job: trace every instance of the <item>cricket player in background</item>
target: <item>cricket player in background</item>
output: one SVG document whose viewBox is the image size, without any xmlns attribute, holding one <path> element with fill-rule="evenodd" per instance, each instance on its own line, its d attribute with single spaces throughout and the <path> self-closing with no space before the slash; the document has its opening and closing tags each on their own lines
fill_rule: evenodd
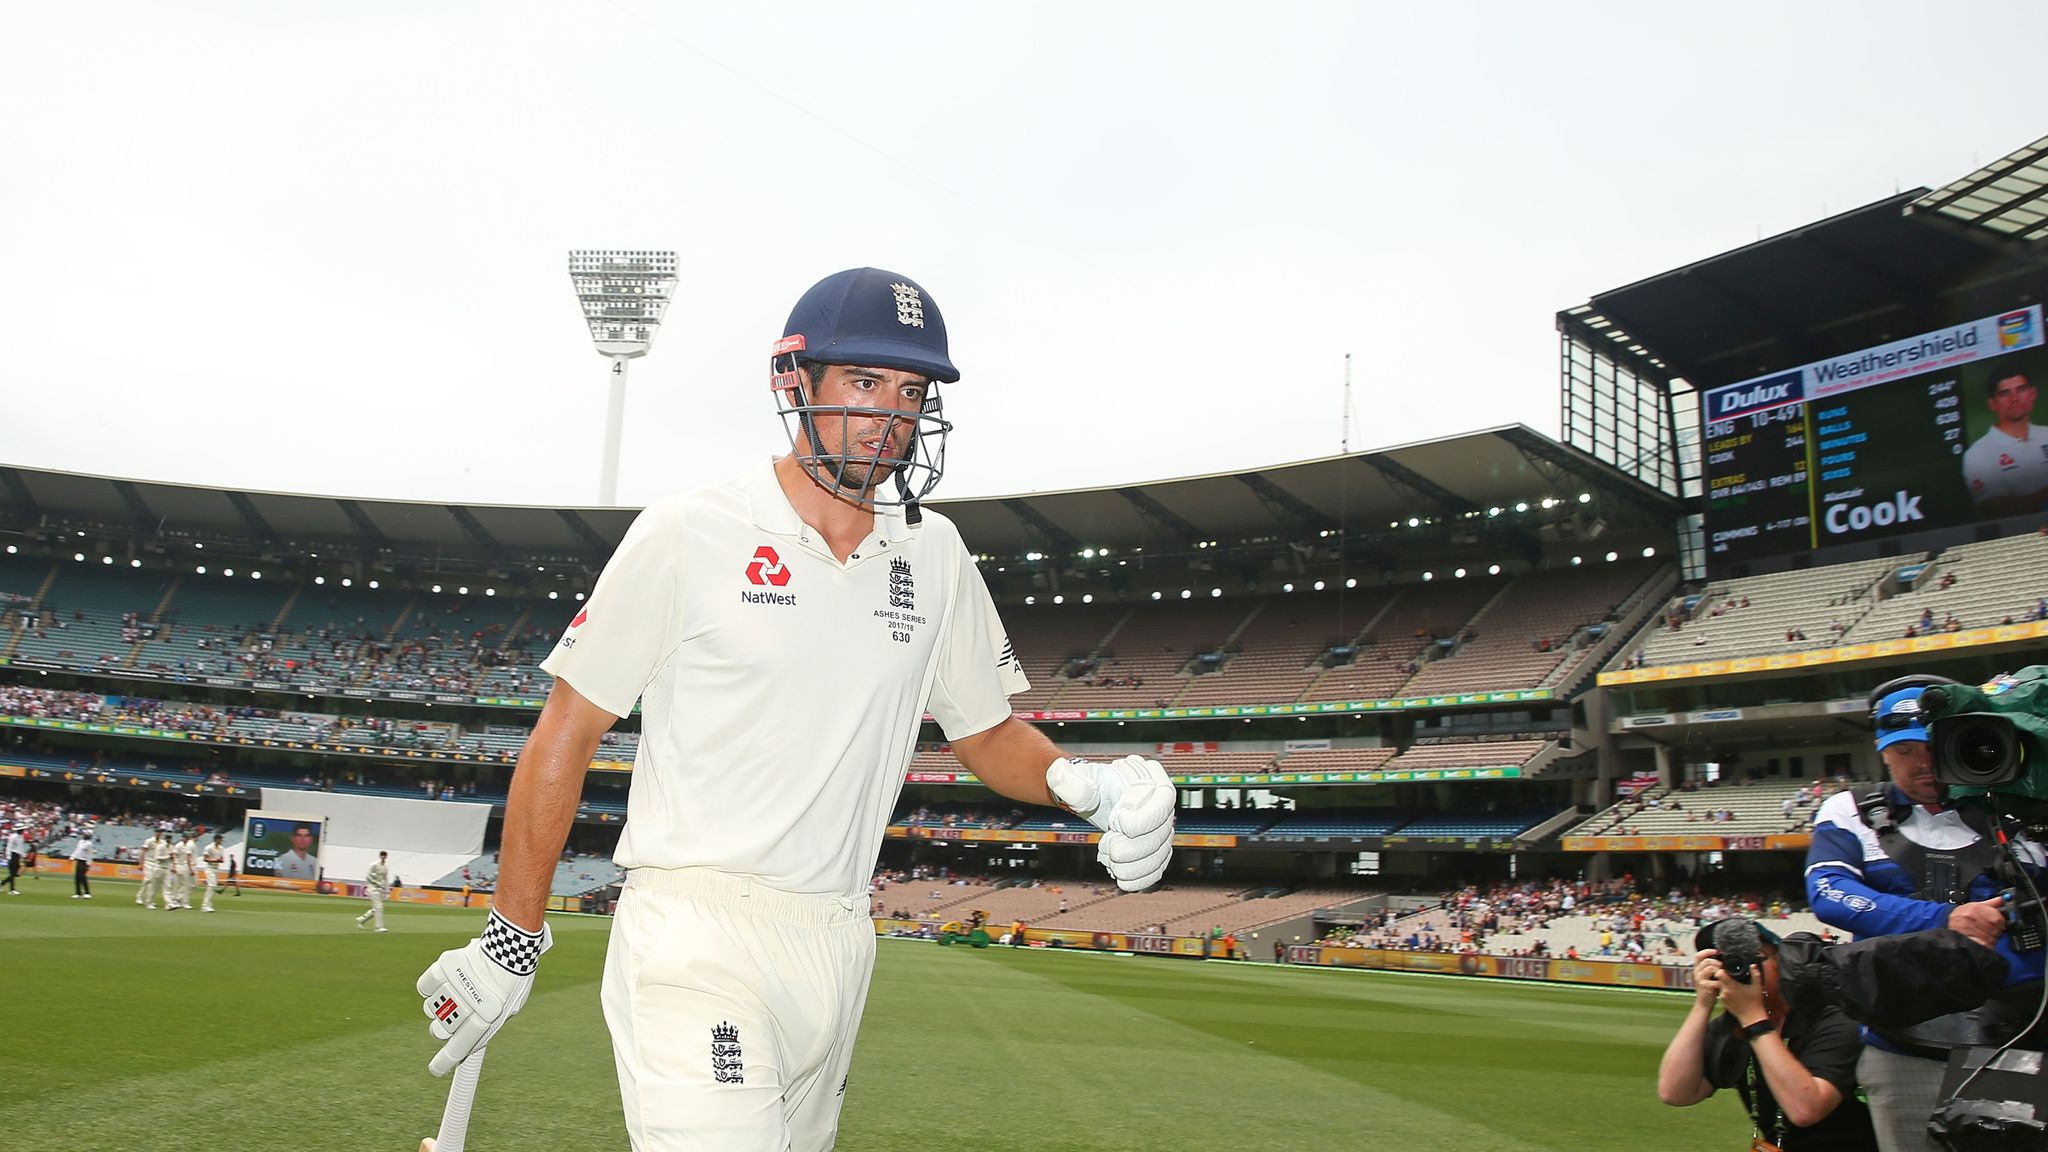
<svg viewBox="0 0 2048 1152">
<path fill-rule="evenodd" d="M 918 506 L 942 472 L 946 432 L 937 386 L 958 381 L 939 308 L 914 280 L 868 267 L 830 275 L 803 295 L 771 353 L 771 385 L 791 451 L 740 475 L 654 502 L 630 529 L 543 667 L 556 679 L 511 783 L 494 905 L 479 939 L 443 954 L 416 983 L 440 1049 L 429 1068 L 445 1075 L 523 1006 L 551 937 L 542 919 L 552 877 L 601 735 L 641 700 L 643 727 L 617 859 L 628 875 L 612 926 L 601 999 L 613 1041 L 629 1139 L 635 1151 L 815 1152 L 832 1147 L 875 952 L 866 889 L 927 708 L 968 770 L 1000 794 L 1031 804 L 1065 806 L 1103 830 L 1098 858 L 1125 891 L 1157 882 L 1171 860 L 1175 790 L 1157 763 L 1134 755 L 1107 764 L 1072 760 L 1011 711 L 1008 697 L 1028 687 L 973 558 L 948 519 Z"/>
<path fill-rule="evenodd" d="M 28 844 L 19 827 L 9 825 L 5 839 L 7 874 L 4 882 L 11 894 L 18 895 L 17 879 L 28 851 Z"/>
<path fill-rule="evenodd" d="M 135 902 L 154 910 L 157 906 L 156 901 L 161 896 L 168 903 L 168 896 L 164 889 L 172 848 L 171 835 L 167 830 L 158 829 L 140 846 L 143 869 L 143 880 Z"/>
<path fill-rule="evenodd" d="M 172 847 L 166 902 L 167 909 L 190 909 L 189 899 L 194 883 L 194 860 L 195 854 L 194 833 L 188 830 L 177 837 Z"/>
<path fill-rule="evenodd" d="M 202 850 L 198 860 L 201 879 L 205 888 L 201 911 L 209 913 L 215 912 L 213 901 L 220 884 L 220 871 L 227 861 L 227 854 L 223 845 L 224 835 L 215 833 L 211 843 Z"/>
<path fill-rule="evenodd" d="M 389 893 L 390 879 L 388 864 L 388 852 L 380 851 L 376 862 L 368 869 L 365 879 L 366 894 L 371 908 L 354 919 L 357 927 L 366 927 L 368 921 L 374 920 L 375 932 L 387 932 L 384 922 L 384 906 Z"/>
</svg>

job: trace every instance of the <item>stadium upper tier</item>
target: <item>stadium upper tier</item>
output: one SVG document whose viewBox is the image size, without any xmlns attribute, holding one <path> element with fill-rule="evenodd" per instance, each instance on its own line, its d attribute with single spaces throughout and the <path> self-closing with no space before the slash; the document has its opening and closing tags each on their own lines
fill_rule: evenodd
<svg viewBox="0 0 2048 1152">
<path fill-rule="evenodd" d="M 1918 553 L 1714 582 L 1697 593 L 1673 601 L 1644 629 L 1642 641 L 1618 663 L 1630 667 L 1672 665 L 1842 647 L 2048 620 L 2048 531 L 1951 546 L 1932 554 Z"/>
<path fill-rule="evenodd" d="M 1739 781 L 1681 788 L 1652 788 L 1616 803 L 1568 830 L 1567 836 L 1768 836 L 1808 831 L 1824 796 L 1849 784 L 1809 780 Z"/>
<path fill-rule="evenodd" d="M 1411 584 L 1117 603 L 1012 605 L 1003 615 L 1033 688 L 1015 700 L 1018 711 L 1100 710 L 1372 700 L 1461 693 L 1570 688 L 1613 649 L 1676 580 L 1670 568 L 1649 560 L 1503 575 L 1441 578 Z M 270 582 L 0 556 L 0 599 L 12 605 L 0 634 L 0 657 L 86 672 L 335 694 L 370 691 L 496 698 L 538 696 L 550 682 L 537 668 L 573 608 L 564 603 Z"/>
</svg>

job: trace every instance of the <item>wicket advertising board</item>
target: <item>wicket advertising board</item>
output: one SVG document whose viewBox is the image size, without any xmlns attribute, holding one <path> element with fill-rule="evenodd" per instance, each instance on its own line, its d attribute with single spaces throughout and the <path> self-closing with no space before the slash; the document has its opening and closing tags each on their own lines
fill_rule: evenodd
<svg viewBox="0 0 2048 1152">
<path fill-rule="evenodd" d="M 259 810 L 252 810 L 246 814 L 242 872 L 249 875 L 311 881 L 319 879 L 319 851 L 325 828 L 325 818 L 321 816 Z"/>
<path fill-rule="evenodd" d="M 1732 563 L 2039 511 L 2048 504 L 2048 429 L 2033 410 L 2048 355 L 2043 349 L 2043 307 L 2032 305 L 1705 392 L 1701 413 L 1707 486 L 1705 521 L 1710 568 L 1724 571 Z"/>
</svg>

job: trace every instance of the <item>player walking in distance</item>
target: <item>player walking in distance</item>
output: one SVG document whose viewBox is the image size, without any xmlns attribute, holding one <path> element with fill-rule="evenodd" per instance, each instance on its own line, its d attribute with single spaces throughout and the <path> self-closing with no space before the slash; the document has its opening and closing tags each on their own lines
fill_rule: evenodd
<svg viewBox="0 0 2048 1152">
<path fill-rule="evenodd" d="M 190 910 L 189 898 L 194 884 L 194 858 L 195 854 L 194 833 L 187 831 L 178 837 L 172 848 L 166 904 L 167 909 Z"/>
<path fill-rule="evenodd" d="M 1098 858 L 1125 891 L 1151 887 L 1171 861 L 1175 790 L 1158 764 L 1133 755 L 1105 765 L 1072 760 L 1011 711 L 1007 697 L 1028 687 L 973 559 L 950 521 L 917 505 L 941 476 L 946 431 L 937 386 L 958 381 L 940 311 L 915 281 L 870 267 L 832 275 L 803 294 L 771 356 L 771 391 L 789 436 L 790 454 L 729 479 L 654 502 L 630 529 L 543 667 L 556 680 L 511 784 L 495 898 L 481 938 L 442 955 L 418 981 L 433 1035 L 446 1042 L 429 1067 L 445 1074 L 523 1006 L 550 938 L 542 914 L 585 775 L 603 733 L 641 701 L 643 727 L 617 859 L 628 874 L 613 922 L 601 998 L 612 1036 L 629 1138 L 636 1152 L 713 1148 L 728 1152 L 817 1152 L 834 1145 L 845 1079 L 875 957 L 866 889 L 927 708 L 968 770 L 999 793 L 1030 804 L 1061 804 L 1103 830 Z"/>
<path fill-rule="evenodd" d="M 228 856 L 223 844 L 223 834 L 216 834 L 209 845 L 204 848 L 199 857 L 200 874 L 205 888 L 201 911 L 208 913 L 215 912 L 214 898 L 220 886 L 220 870 L 227 860 Z"/>
<path fill-rule="evenodd" d="M 29 850 L 27 841 L 18 827 L 10 826 L 7 833 L 5 846 L 7 874 L 4 882 L 11 895 L 19 895 L 17 879 Z"/>
<path fill-rule="evenodd" d="M 384 922 L 384 906 L 389 893 L 390 879 L 388 864 L 388 852 L 380 851 L 377 861 L 368 869 L 365 879 L 366 892 L 371 908 L 354 919 L 357 927 L 365 927 L 374 918 L 375 932 L 387 932 Z"/>
<path fill-rule="evenodd" d="M 74 888 L 73 899 L 91 899 L 89 880 L 90 867 L 95 857 L 95 847 L 93 831 L 88 828 L 81 833 L 70 855 L 74 863 Z"/>
<path fill-rule="evenodd" d="M 171 854 L 171 840 L 169 831 L 157 830 L 140 846 L 143 865 L 143 882 L 135 901 L 153 910 L 157 907 L 156 900 L 162 897 L 168 907 L 169 899 L 164 887 Z"/>
</svg>

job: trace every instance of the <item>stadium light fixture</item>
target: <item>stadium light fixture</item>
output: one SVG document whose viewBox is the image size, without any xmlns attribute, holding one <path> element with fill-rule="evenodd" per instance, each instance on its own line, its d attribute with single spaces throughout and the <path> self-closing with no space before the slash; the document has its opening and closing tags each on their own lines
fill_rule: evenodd
<svg viewBox="0 0 2048 1152">
<path fill-rule="evenodd" d="M 195 568 L 195 573 L 201 575 L 206 574 L 207 568 L 203 565 L 197 565 Z"/>
<path fill-rule="evenodd" d="M 1026 595 L 1024 602 L 1028 606 L 1035 604 L 1035 596 Z"/>
<path fill-rule="evenodd" d="M 1584 560 L 1581 556 L 1575 555 L 1571 557 L 1571 566 L 1580 566 Z"/>
<path fill-rule="evenodd" d="M 131 558 L 129 563 L 131 568 L 139 568 L 141 565 L 139 558 Z"/>
<path fill-rule="evenodd" d="M 1152 601 L 1157 601 L 1161 600 L 1163 596 L 1162 592 L 1154 590 L 1151 595 Z"/>
<path fill-rule="evenodd" d="M 1314 590 L 1319 592 L 1325 590 L 1326 585 L 1324 581 L 1318 580 L 1313 585 Z"/>
<path fill-rule="evenodd" d="M 85 558 L 84 553 L 74 553 L 74 560 L 77 562 L 83 562 Z"/>
<path fill-rule="evenodd" d="M 1081 601 L 1084 605 L 1088 604 L 1092 604 L 1093 597 L 1092 594 L 1083 594 Z"/>
<path fill-rule="evenodd" d="M 1611 551 L 1606 554 L 1606 560 L 1611 563 L 1617 561 L 1619 553 Z"/>
<path fill-rule="evenodd" d="M 1525 513 L 1529 510 L 1529 506 L 1527 502 L 1517 502 L 1514 506 L 1514 510 L 1519 513 Z"/>
<path fill-rule="evenodd" d="M 18 553 L 18 548 L 14 545 L 8 545 L 6 549 L 7 554 L 14 555 Z"/>
<path fill-rule="evenodd" d="M 442 586 L 438 583 L 431 586 L 431 592 L 438 594 L 442 592 Z"/>
<path fill-rule="evenodd" d="M 114 559 L 109 555 L 103 555 L 102 560 L 103 565 L 112 565 Z"/>
<path fill-rule="evenodd" d="M 1064 598 L 1063 594 L 1056 594 L 1051 601 L 1055 605 L 1060 605 L 1064 603 Z"/>
<path fill-rule="evenodd" d="M 1422 574 L 1422 578 L 1424 582 L 1429 582 L 1433 581 L 1433 572 L 1426 570 Z"/>
<path fill-rule="evenodd" d="M 203 550 L 205 546 L 203 542 L 194 542 L 194 549 Z"/>
<path fill-rule="evenodd" d="M 551 590 L 548 594 L 548 599 L 552 601 L 558 598 L 558 592 Z"/>
<path fill-rule="evenodd" d="M 374 590 L 379 589 L 380 585 L 378 580 L 373 579 L 367 582 L 368 588 Z"/>
<path fill-rule="evenodd" d="M 486 587 L 483 594 L 487 597 L 495 597 L 495 587 Z"/>
<path fill-rule="evenodd" d="M 646 355 L 660 327 L 676 283 L 677 256 L 673 250 L 570 250 L 567 270 L 598 353 L 611 360 L 609 393 L 601 466 L 599 501 L 603 506 L 615 506 L 628 360 Z"/>
<path fill-rule="evenodd" d="M 458 586 L 458 595 L 467 595 L 470 589 L 466 586 Z"/>
<path fill-rule="evenodd" d="M 235 573 L 233 568 L 222 568 L 222 574 L 227 577 L 233 577 Z"/>
<path fill-rule="evenodd" d="M 1353 578 L 1347 578 L 1345 582 L 1345 587 L 1348 589 L 1355 589 L 1357 585 L 1357 580 L 1354 576 Z"/>
<path fill-rule="evenodd" d="M 324 576 L 316 576 L 312 582 L 317 586 L 325 585 L 325 580 Z"/>
<path fill-rule="evenodd" d="M 1467 575 L 1467 571 L 1464 567 L 1459 567 L 1454 570 L 1453 575 L 1455 578 L 1462 579 Z"/>
<path fill-rule="evenodd" d="M 1489 575 L 1499 575 L 1501 571 L 1501 566 L 1498 564 L 1489 565 L 1488 572 Z"/>
<path fill-rule="evenodd" d="M 260 571 L 250 571 L 250 578 L 253 580 L 259 580 L 263 577 Z"/>
<path fill-rule="evenodd" d="M 1211 594 L 1211 598 L 1219 598 L 1222 594 L 1220 587 L 1212 587 Z"/>
<path fill-rule="evenodd" d="M 1488 518 L 1498 517 L 1502 513 L 1502 508 L 1498 506 L 1490 506 L 1487 511 Z"/>
<path fill-rule="evenodd" d="M 1282 585 L 1282 592 L 1291 593 L 1294 589 L 1293 583 L 1289 582 Z"/>
<path fill-rule="evenodd" d="M 1642 552 L 1643 558 L 1653 558 L 1656 554 L 1656 550 L 1654 546 L 1646 546 Z"/>
<path fill-rule="evenodd" d="M 574 599 L 580 602 L 585 599 L 585 593 L 580 591 L 575 593 Z"/>
<path fill-rule="evenodd" d="M 341 581 L 341 584 L 344 588 L 352 586 L 352 578 L 343 577 Z"/>
<path fill-rule="evenodd" d="M 1590 503 L 1591 497 L 1590 493 L 1580 493 L 1577 499 L 1580 504 Z"/>
</svg>

